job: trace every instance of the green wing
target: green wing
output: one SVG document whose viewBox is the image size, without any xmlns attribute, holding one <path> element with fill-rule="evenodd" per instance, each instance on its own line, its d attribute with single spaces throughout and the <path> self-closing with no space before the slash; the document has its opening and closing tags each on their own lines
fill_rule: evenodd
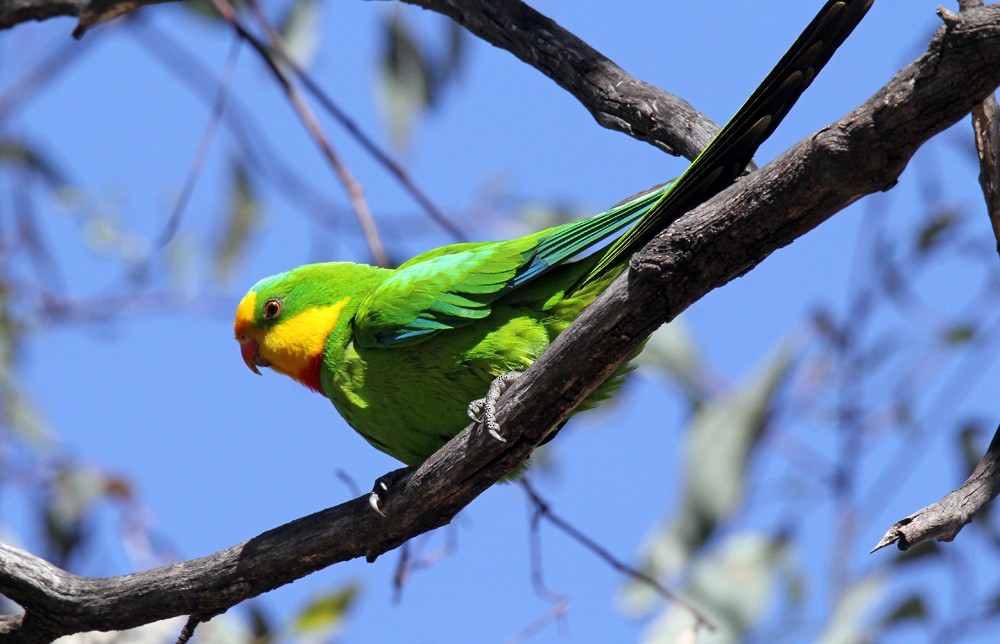
<svg viewBox="0 0 1000 644">
<path fill-rule="evenodd" d="M 601 278 L 676 219 L 731 184 L 744 170 L 761 143 L 772 133 L 804 90 L 864 16 L 874 0 L 829 0 L 748 100 L 678 180 L 589 219 L 567 224 L 514 240 L 501 242 L 458 244 L 433 250 L 405 263 L 363 301 L 355 318 L 355 342 L 362 347 L 392 347 L 420 341 L 438 332 L 463 327 L 489 315 L 494 302 L 510 290 L 524 284 L 635 221 L 635 225 L 601 255 L 575 288 Z"/>
<path fill-rule="evenodd" d="M 361 347 L 398 346 L 423 340 L 436 332 L 462 327 L 489 315 L 496 300 L 513 289 L 526 283 L 636 221 L 661 197 L 666 186 L 637 197 L 605 212 L 582 221 L 572 222 L 523 237 L 507 241 L 457 244 L 434 249 L 404 263 L 363 301 L 355 318 L 354 338 Z"/>
<path fill-rule="evenodd" d="M 773 132 L 815 77 L 870 9 L 875 0 L 829 0 L 743 105 L 673 185 L 639 222 L 612 245 L 580 284 L 586 284 L 629 257 L 676 220 L 730 185 L 742 174 L 759 147 Z"/>
</svg>

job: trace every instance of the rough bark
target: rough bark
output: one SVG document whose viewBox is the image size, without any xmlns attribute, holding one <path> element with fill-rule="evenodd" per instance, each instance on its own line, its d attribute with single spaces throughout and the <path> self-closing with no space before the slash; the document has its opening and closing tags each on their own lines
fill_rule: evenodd
<svg viewBox="0 0 1000 644">
<path fill-rule="evenodd" d="M 937 502 L 925 507 L 893 524 L 871 552 L 896 543 L 899 549 L 904 551 L 915 545 L 932 540 L 952 541 L 960 530 L 971 521 L 978 512 L 991 503 L 1000 491 L 1000 428 L 999 426 L 986 453 L 963 484 Z"/>
<path fill-rule="evenodd" d="M 603 55 L 551 20 L 518 0 L 402 0 L 451 17 L 476 35 L 496 46 L 507 50 L 545 74 L 577 98 L 602 126 L 650 143 L 669 153 L 694 159 L 720 127 L 679 97 L 631 76 Z M 0 3 L 0 30 L 30 20 L 42 20 L 57 16 L 76 16 L 80 20 L 72 35 L 78 38 L 94 25 L 144 6 L 175 0 L 7 0 Z"/>
<path fill-rule="evenodd" d="M 775 161 L 686 215 L 635 257 L 632 266 L 550 348 L 505 395 L 498 411 L 507 443 L 496 441 L 470 426 L 414 472 L 404 472 L 384 508 L 389 518 L 378 517 L 361 498 L 298 520 L 210 556 L 121 577 L 94 579 L 76 577 L 11 546 L 0 546 L 0 592 L 26 608 L 25 614 L 0 621 L 0 633 L 10 642 L 46 642 L 61 634 L 90 630 L 120 629 L 185 613 L 204 620 L 244 600 L 340 561 L 364 556 L 371 559 L 417 535 L 448 523 L 464 506 L 527 457 L 531 451 L 555 427 L 654 330 L 713 289 L 752 269 L 773 251 L 787 245 L 862 196 L 892 186 L 918 146 L 962 118 L 1000 84 L 1000 6 L 966 12 L 937 32 L 925 53 L 854 111 L 799 143 Z M 437 9 L 439 3 L 426 1 L 420 4 Z"/>
<path fill-rule="evenodd" d="M 175 1 L 173 0 L 3 0 L 0 4 L 0 30 L 31 20 L 40 21 L 62 16 L 78 17 L 78 23 L 73 32 L 73 37 L 80 38 L 89 28 L 147 5 Z"/>
<path fill-rule="evenodd" d="M 693 159 L 718 131 L 718 126 L 682 99 L 654 86 L 632 77 L 613 62 L 553 21 L 519 0 L 402 0 L 448 16 L 482 39 L 513 54 L 546 75 L 573 95 L 605 127 L 653 144 L 667 152 Z"/>
</svg>

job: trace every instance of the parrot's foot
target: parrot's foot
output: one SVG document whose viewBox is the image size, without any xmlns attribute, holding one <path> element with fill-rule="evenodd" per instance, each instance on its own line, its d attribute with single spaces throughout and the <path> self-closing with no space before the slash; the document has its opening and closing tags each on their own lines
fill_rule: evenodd
<svg viewBox="0 0 1000 644">
<path fill-rule="evenodd" d="M 387 516 L 381 509 L 380 504 L 386 500 L 393 489 L 401 480 L 417 468 L 410 466 L 392 471 L 380 477 L 375 481 L 372 491 L 369 496 L 369 505 L 374 511 L 383 517 Z"/>
<path fill-rule="evenodd" d="M 507 441 L 499 432 L 500 427 L 496 419 L 496 406 L 499 399 L 510 386 L 515 381 L 522 375 L 522 371 L 511 371 L 495 378 L 492 382 L 485 398 L 479 399 L 469 403 L 468 414 L 471 419 L 478 423 L 483 423 L 491 436 L 502 443 Z"/>
</svg>

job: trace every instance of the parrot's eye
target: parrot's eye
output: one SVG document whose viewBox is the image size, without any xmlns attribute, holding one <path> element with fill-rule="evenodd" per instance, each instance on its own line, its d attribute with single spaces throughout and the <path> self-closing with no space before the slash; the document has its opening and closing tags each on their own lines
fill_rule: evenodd
<svg viewBox="0 0 1000 644">
<path fill-rule="evenodd" d="M 280 300 L 274 299 L 268 299 L 263 306 L 264 319 L 271 320 L 275 318 L 280 314 L 282 306 Z"/>
</svg>

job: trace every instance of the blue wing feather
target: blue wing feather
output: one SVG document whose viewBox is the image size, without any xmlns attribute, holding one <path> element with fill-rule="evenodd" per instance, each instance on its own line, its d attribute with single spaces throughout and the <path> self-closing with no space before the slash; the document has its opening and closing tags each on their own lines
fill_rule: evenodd
<svg viewBox="0 0 1000 644">
<path fill-rule="evenodd" d="M 508 292 L 537 278 L 556 266 L 636 221 L 670 188 L 668 184 L 585 220 L 572 222 L 527 236 L 507 241 L 457 244 L 436 249 L 416 257 L 403 264 L 362 302 L 355 319 L 355 341 L 366 347 L 389 347 L 418 342 L 439 331 L 461 327 L 488 316 L 494 302 Z"/>
</svg>

